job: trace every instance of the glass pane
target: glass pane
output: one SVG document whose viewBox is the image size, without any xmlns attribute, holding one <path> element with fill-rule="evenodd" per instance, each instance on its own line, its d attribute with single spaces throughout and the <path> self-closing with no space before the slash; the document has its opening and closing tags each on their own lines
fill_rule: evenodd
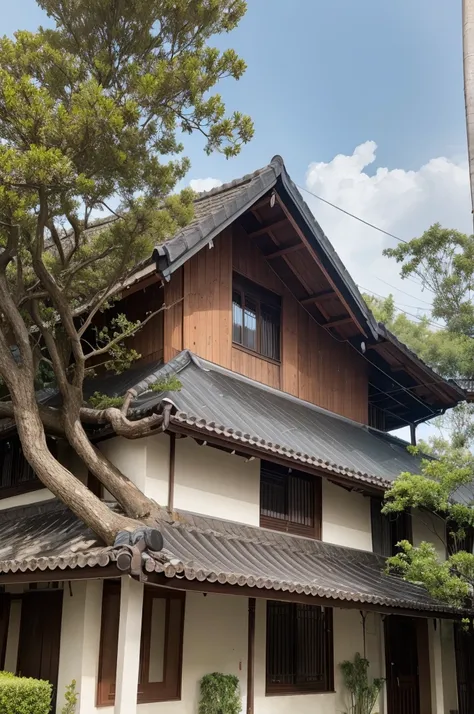
<svg viewBox="0 0 474 714">
<path fill-rule="evenodd" d="M 326 650 L 325 619 L 322 609 L 316 606 L 297 604 L 297 611 L 297 683 L 323 683 L 325 676 L 327 656 Z"/>
<path fill-rule="evenodd" d="M 245 299 L 244 322 L 244 336 L 243 345 L 255 351 L 257 347 L 257 304 L 251 299 L 247 295 Z"/>
<path fill-rule="evenodd" d="M 151 619 L 150 648 L 148 679 L 149 683 L 163 682 L 164 678 L 165 637 L 166 621 L 166 599 L 162 598 L 153 598 L 152 602 Z"/>
<path fill-rule="evenodd" d="M 314 482 L 308 479 L 300 477 L 291 473 L 288 477 L 289 497 L 289 520 L 302 525 L 314 527 L 314 509 L 315 503 Z"/>
<path fill-rule="evenodd" d="M 267 604 L 267 682 L 274 684 L 293 684 L 295 677 L 295 663 L 294 659 L 295 649 L 295 622 L 294 618 L 295 610 L 293 604 L 270 601 Z"/>
<path fill-rule="evenodd" d="M 261 514 L 264 516 L 286 520 L 288 519 L 288 511 L 286 493 L 286 481 L 284 475 L 267 472 L 262 470 L 261 477 Z"/>
<path fill-rule="evenodd" d="M 261 344 L 260 351 L 263 355 L 276 360 L 280 360 L 280 310 L 276 308 L 271 307 L 261 304 Z"/>
<path fill-rule="evenodd" d="M 232 306 L 233 316 L 233 327 L 232 340 L 238 344 L 242 344 L 242 337 L 243 315 L 241 299 L 240 293 L 236 291 L 233 291 L 233 302 Z"/>
</svg>

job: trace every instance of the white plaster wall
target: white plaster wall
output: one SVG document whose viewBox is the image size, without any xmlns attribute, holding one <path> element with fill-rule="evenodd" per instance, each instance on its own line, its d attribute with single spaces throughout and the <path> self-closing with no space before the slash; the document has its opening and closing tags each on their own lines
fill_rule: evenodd
<svg viewBox="0 0 474 714">
<path fill-rule="evenodd" d="M 29 505 L 35 503 L 37 503 L 53 499 L 54 495 L 47 489 L 39 489 L 31 492 L 14 496 L 0 500 L 0 511 L 5 509 Z"/>
<path fill-rule="evenodd" d="M 176 439 L 175 479 L 174 504 L 176 508 L 258 526 L 260 517 L 259 511 L 260 489 L 260 461 L 256 459 L 252 461 L 217 449 L 198 445 L 193 439 Z"/>
<path fill-rule="evenodd" d="M 152 498 L 158 503 L 163 506 L 167 506 L 168 502 L 169 462 L 170 436 L 163 434 L 156 434 L 143 440 L 146 447 L 146 474 L 145 491 L 146 495 Z"/>
<path fill-rule="evenodd" d="M 349 491 L 322 478 L 322 540 L 324 541 L 368 551 L 372 551 L 371 519 L 370 514 L 370 499 L 361 494 Z"/>
<path fill-rule="evenodd" d="M 446 713 L 457 710 L 457 690 L 456 667 L 454 637 L 454 627 L 452 622 L 441 620 L 440 625 L 442 668 L 442 674 L 444 693 L 444 710 Z"/>
<path fill-rule="evenodd" d="M 110 460 L 131 480 L 144 492 L 146 484 L 147 450 L 146 439 L 129 440 L 122 437 L 114 437 L 103 441 L 98 444 L 99 449 L 103 452 L 106 457 Z"/>
<path fill-rule="evenodd" d="M 412 518 L 413 541 L 414 545 L 419 545 L 423 540 L 432 543 L 435 547 L 440 559 L 444 560 L 446 556 L 445 541 L 445 525 L 443 520 L 437 516 L 424 511 L 414 510 Z"/>
</svg>

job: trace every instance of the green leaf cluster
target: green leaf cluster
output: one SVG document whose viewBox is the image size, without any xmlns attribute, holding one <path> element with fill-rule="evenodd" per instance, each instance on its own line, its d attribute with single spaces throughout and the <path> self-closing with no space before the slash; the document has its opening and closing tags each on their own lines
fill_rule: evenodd
<svg viewBox="0 0 474 714">
<path fill-rule="evenodd" d="M 382 678 L 374 678 L 371 682 L 369 678 L 369 670 L 370 664 L 368 660 L 360 655 L 360 653 L 356 653 L 353 660 L 349 660 L 343 661 L 340 665 L 341 672 L 343 677 L 344 684 L 350 693 L 351 705 L 349 711 L 345 714 L 371 714 L 383 685 L 385 680 Z"/>
<path fill-rule="evenodd" d="M 78 702 L 79 695 L 76 689 L 76 680 L 72 680 L 72 682 L 66 687 L 65 698 L 65 703 L 61 710 L 61 714 L 75 714 Z"/>
<path fill-rule="evenodd" d="M 181 391 L 182 387 L 182 384 L 175 374 L 172 374 L 164 378 L 158 380 L 150 385 L 150 389 L 155 392 L 159 392 L 160 393 L 170 391 Z"/>
<path fill-rule="evenodd" d="M 6 672 L 0 672 L 0 711 L 3 714 L 49 714 L 51 706 L 52 685 L 46 681 L 33 679 L 29 678 L 17 677 L 10 673 Z"/>
<path fill-rule="evenodd" d="M 100 392 L 96 391 L 93 395 L 89 397 L 89 404 L 95 409 L 101 410 L 113 407 L 114 408 L 119 408 L 123 405 L 124 401 L 124 397 L 116 396 L 109 396 Z"/>
<path fill-rule="evenodd" d="M 218 673 L 213 673 L 204 676 L 201 680 L 200 685 L 200 690 L 201 696 L 198 710 L 199 714 L 239 714 L 241 711 L 241 703 L 239 683 L 238 677 L 234 675 Z"/>
</svg>

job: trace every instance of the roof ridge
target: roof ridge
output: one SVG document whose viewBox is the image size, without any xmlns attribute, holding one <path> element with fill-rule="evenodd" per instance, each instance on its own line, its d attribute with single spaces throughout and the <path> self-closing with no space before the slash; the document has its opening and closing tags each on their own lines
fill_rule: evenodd
<svg viewBox="0 0 474 714">
<path fill-rule="evenodd" d="M 269 164 L 259 168 L 254 171 L 243 176 L 221 184 L 207 191 L 197 192 L 195 200 L 195 203 L 213 196 L 222 194 L 229 190 L 248 183 L 259 176 L 265 171 L 274 165 L 278 163 L 280 170 L 285 166 L 281 156 L 275 155 L 272 159 Z"/>
</svg>

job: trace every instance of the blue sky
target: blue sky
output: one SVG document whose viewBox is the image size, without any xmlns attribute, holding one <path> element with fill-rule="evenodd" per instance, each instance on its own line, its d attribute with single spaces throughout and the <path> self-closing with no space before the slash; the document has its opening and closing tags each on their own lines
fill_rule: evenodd
<svg viewBox="0 0 474 714">
<path fill-rule="evenodd" d="M 472 232 L 466 152 L 462 66 L 461 0 L 287 0 L 249 0 L 248 13 L 237 30 L 216 40 L 219 47 L 234 47 L 249 65 L 246 75 L 237 83 L 228 79 L 219 88 L 230 109 L 238 109 L 254 117 L 256 136 L 238 158 L 227 161 L 219 154 L 207 158 L 197 137 L 186 144 L 193 165 L 188 178 L 198 191 L 238 177 L 268 163 L 275 153 L 281 154 L 291 175 L 298 184 L 404 239 L 420 234 L 434 222 Z M 398 308 L 417 317 L 429 312 L 431 297 L 416 283 L 401 282 L 396 265 L 381 256 L 383 248 L 396 242 L 327 206 L 305 192 L 305 198 L 359 286 L 381 295 L 394 294 Z M 0 0 L 0 33 L 11 34 L 18 28 L 34 30 L 45 18 L 34 0 Z"/>
</svg>

